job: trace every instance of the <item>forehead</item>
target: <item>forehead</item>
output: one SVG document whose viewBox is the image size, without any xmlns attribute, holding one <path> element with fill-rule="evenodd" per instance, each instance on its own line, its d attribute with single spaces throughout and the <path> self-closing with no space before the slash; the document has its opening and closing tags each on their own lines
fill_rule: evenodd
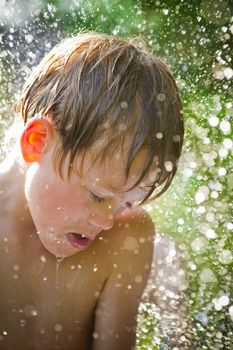
<svg viewBox="0 0 233 350">
<path fill-rule="evenodd" d="M 138 153 L 135 157 L 130 168 L 129 176 L 126 178 L 126 167 L 127 161 L 126 152 L 115 152 L 111 155 L 108 155 L 102 162 L 99 158 L 93 163 L 93 152 L 87 152 L 83 159 L 82 170 L 82 175 L 81 173 L 82 180 L 86 183 L 90 183 L 93 185 L 97 185 L 102 186 L 107 189 L 112 190 L 125 191 L 133 186 L 137 181 L 140 177 L 142 173 L 146 163 L 147 155 L 147 151 L 144 146 Z"/>
</svg>

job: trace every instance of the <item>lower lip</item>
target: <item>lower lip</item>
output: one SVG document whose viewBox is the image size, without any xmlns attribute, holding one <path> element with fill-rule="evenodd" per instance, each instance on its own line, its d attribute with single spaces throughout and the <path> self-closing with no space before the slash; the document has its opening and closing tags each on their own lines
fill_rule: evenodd
<svg viewBox="0 0 233 350">
<path fill-rule="evenodd" d="M 68 233 L 67 236 L 68 240 L 72 247 L 73 247 L 80 250 L 84 250 L 89 246 L 92 241 L 90 239 L 86 238 L 80 238 L 74 233 Z"/>
</svg>

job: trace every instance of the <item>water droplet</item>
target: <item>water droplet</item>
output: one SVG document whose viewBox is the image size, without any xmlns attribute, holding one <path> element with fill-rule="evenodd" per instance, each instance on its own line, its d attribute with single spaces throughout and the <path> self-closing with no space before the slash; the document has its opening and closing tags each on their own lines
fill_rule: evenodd
<svg viewBox="0 0 233 350">
<path fill-rule="evenodd" d="M 64 257 L 56 257 L 56 289 L 58 289 L 59 285 L 58 286 L 59 278 L 59 269 L 61 264 L 64 259 Z"/>
<path fill-rule="evenodd" d="M 123 244 L 123 249 L 130 251 L 134 251 L 138 249 L 139 248 L 137 240 L 133 237 L 129 236 L 127 236 L 124 241 Z"/>
<path fill-rule="evenodd" d="M 227 149 L 232 149 L 233 145 L 233 143 L 231 139 L 227 138 L 223 140 L 223 146 Z"/>
<path fill-rule="evenodd" d="M 36 309 L 33 305 L 26 305 L 23 310 L 25 315 L 29 317 L 34 317 L 38 315 L 38 311 Z"/>
<path fill-rule="evenodd" d="M 211 228 L 207 230 L 206 233 L 206 237 L 210 239 L 214 239 L 217 238 L 216 232 L 212 229 Z"/>
<path fill-rule="evenodd" d="M 149 178 L 151 181 L 155 181 L 159 176 L 157 172 L 155 171 L 153 171 L 149 173 Z"/>
<path fill-rule="evenodd" d="M 215 281 L 215 276 L 212 270 L 207 268 L 206 268 L 202 270 L 200 274 L 200 278 L 202 282 L 206 283 L 210 283 Z"/>
<path fill-rule="evenodd" d="M 212 213 L 208 213 L 206 216 L 206 220 L 209 222 L 213 222 L 215 219 L 214 214 Z"/>
<path fill-rule="evenodd" d="M 25 37 L 25 39 L 27 43 L 31 43 L 33 40 L 33 36 L 30 34 L 26 34 Z"/>
<path fill-rule="evenodd" d="M 41 257 L 40 255 L 40 260 L 44 263 L 48 262 L 47 261 L 46 257 L 42 255 Z"/>
<path fill-rule="evenodd" d="M 215 310 L 219 311 L 222 310 L 223 307 L 228 305 L 230 301 L 228 296 L 227 295 L 223 295 L 218 298 L 214 298 L 213 301 L 215 309 Z"/>
<path fill-rule="evenodd" d="M 136 283 L 140 283 L 144 280 L 143 279 L 141 275 L 136 275 L 135 277 L 135 281 Z"/>
<path fill-rule="evenodd" d="M 120 107 L 123 109 L 127 109 L 128 105 L 129 104 L 125 101 L 123 101 L 120 103 Z"/>
<path fill-rule="evenodd" d="M 228 67 L 226 67 L 223 71 L 224 75 L 226 78 L 227 79 L 231 79 L 233 76 L 233 72 L 232 68 Z"/>
<path fill-rule="evenodd" d="M 195 196 L 196 203 L 199 204 L 206 200 L 209 194 L 209 188 L 206 186 L 200 186 L 200 187 L 196 193 Z"/>
<path fill-rule="evenodd" d="M 218 170 L 218 174 L 219 176 L 223 176 L 226 175 L 226 171 L 227 172 L 225 168 L 219 168 Z"/>
<path fill-rule="evenodd" d="M 227 223 L 226 227 L 227 227 L 228 230 L 233 230 L 233 223 Z"/>
<path fill-rule="evenodd" d="M 230 301 L 228 296 L 226 295 L 224 295 L 219 298 L 219 303 L 223 306 L 227 306 L 228 305 Z"/>
<path fill-rule="evenodd" d="M 221 120 L 220 127 L 220 128 L 224 134 L 229 134 L 231 130 L 231 128 L 230 124 L 227 120 L 223 120 L 222 122 Z"/>
<path fill-rule="evenodd" d="M 163 134 L 159 132 L 159 133 L 156 134 L 156 136 L 158 139 L 162 139 L 163 138 Z"/>
<path fill-rule="evenodd" d="M 170 161 L 166 161 L 165 164 L 165 168 L 167 172 L 171 172 L 173 168 L 173 163 Z"/>
<path fill-rule="evenodd" d="M 217 333 L 216 331 L 216 338 L 221 339 L 223 335 L 222 336 L 222 332 L 218 331 Z"/>
<path fill-rule="evenodd" d="M 62 331 L 63 328 L 61 324 L 55 324 L 54 327 L 55 331 L 58 332 Z"/>
<path fill-rule="evenodd" d="M 179 225 L 183 225 L 184 224 L 184 220 L 181 218 L 180 217 L 177 221 Z"/>
<path fill-rule="evenodd" d="M 215 127 L 219 124 L 219 120 L 218 117 L 214 116 L 213 116 L 209 118 L 208 121 L 210 125 L 210 126 Z"/>
<path fill-rule="evenodd" d="M 56 236 L 53 230 L 50 230 L 48 234 L 48 236 L 49 240 L 53 241 L 56 240 Z"/>
<path fill-rule="evenodd" d="M 233 321 L 233 305 L 229 307 L 229 315 L 232 321 Z"/>
<path fill-rule="evenodd" d="M 230 264 L 233 260 L 233 256 L 230 250 L 223 250 L 219 255 L 218 260 L 219 258 L 219 261 L 223 264 Z"/>
<path fill-rule="evenodd" d="M 20 325 L 21 327 L 25 327 L 26 323 L 26 320 L 22 319 L 20 321 Z"/>
<path fill-rule="evenodd" d="M 163 93 L 159 93 L 157 97 L 158 101 L 163 102 L 165 99 L 165 95 Z"/>
<path fill-rule="evenodd" d="M 180 142 L 181 138 L 180 135 L 174 135 L 173 137 L 173 141 L 176 142 Z"/>
</svg>

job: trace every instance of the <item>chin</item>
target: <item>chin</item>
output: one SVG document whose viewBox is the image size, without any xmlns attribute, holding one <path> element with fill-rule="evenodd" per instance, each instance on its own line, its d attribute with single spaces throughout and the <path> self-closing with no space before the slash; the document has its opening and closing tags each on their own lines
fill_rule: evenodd
<svg viewBox="0 0 233 350">
<path fill-rule="evenodd" d="M 78 250 L 71 247 L 64 246 L 64 244 L 56 244 L 56 242 L 45 240 L 44 239 L 40 237 L 40 240 L 45 249 L 48 251 L 57 258 L 67 258 L 72 256 L 78 253 Z"/>
</svg>

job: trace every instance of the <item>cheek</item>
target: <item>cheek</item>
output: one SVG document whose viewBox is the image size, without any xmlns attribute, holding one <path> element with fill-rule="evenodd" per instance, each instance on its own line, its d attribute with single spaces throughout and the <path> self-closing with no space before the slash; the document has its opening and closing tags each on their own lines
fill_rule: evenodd
<svg viewBox="0 0 233 350">
<path fill-rule="evenodd" d="M 59 191 L 58 191 L 55 179 L 49 174 L 43 174 L 38 164 L 32 164 L 28 171 L 26 176 L 25 189 L 25 193 L 31 214 L 34 221 L 37 226 L 37 222 L 47 222 L 49 218 L 52 222 L 57 215 L 57 220 L 59 217 L 58 212 L 60 205 Z"/>
<path fill-rule="evenodd" d="M 56 226 L 70 222 L 77 221 L 86 218 L 88 211 L 89 195 L 86 189 L 81 186 L 74 186 L 66 183 L 56 176 L 50 177 L 48 182 L 48 176 L 43 176 L 39 170 L 33 169 L 27 174 L 25 192 L 31 213 L 34 222 L 38 229 L 50 226 L 56 227 Z"/>
</svg>

